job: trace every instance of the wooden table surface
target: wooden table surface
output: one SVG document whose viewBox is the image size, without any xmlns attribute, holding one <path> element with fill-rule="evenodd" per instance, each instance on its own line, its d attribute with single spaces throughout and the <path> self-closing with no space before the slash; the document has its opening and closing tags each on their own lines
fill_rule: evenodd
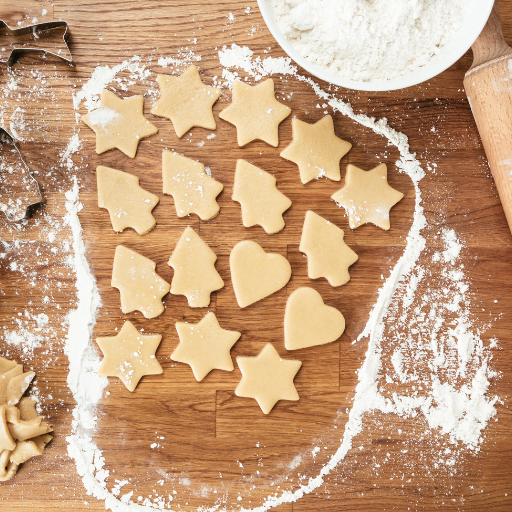
<svg viewBox="0 0 512 512">
<path fill-rule="evenodd" d="M 164 375 L 145 377 L 131 395 L 117 379 L 110 379 L 108 391 L 99 408 L 99 426 L 95 439 L 111 472 L 109 489 L 118 475 L 133 479 L 122 491 L 135 490 L 135 496 L 179 492 L 175 502 L 185 511 L 215 504 L 214 486 L 229 494 L 230 505 L 256 506 L 271 493 L 294 488 L 297 472 L 314 476 L 339 445 L 367 344 L 352 342 L 363 328 L 382 281 L 402 253 L 414 210 L 414 189 L 408 176 L 394 167 L 399 153 L 380 136 L 336 113 L 335 132 L 355 145 L 343 161 L 369 169 L 383 161 L 389 164 L 389 183 L 406 195 L 392 211 L 389 233 L 368 225 L 351 232 L 345 214 L 328 198 L 340 185 L 326 180 L 300 186 L 296 166 L 278 156 L 291 139 L 291 116 L 281 125 L 278 149 L 257 141 L 238 149 L 235 128 L 218 118 L 218 112 L 230 102 L 231 94 L 227 88 L 214 108 L 217 121 L 216 138 L 206 139 L 210 131 L 196 128 L 180 141 L 168 121 L 148 114 L 156 96 L 145 97 L 145 114 L 160 131 L 141 143 L 134 161 L 115 150 L 96 156 L 94 134 L 83 124 L 76 125 L 72 97 L 98 65 L 115 65 L 137 54 L 155 72 L 166 72 L 157 63 L 159 55 L 173 56 L 187 47 L 202 58 L 198 65 L 206 83 L 221 74 L 217 51 L 224 45 L 247 45 L 260 57 L 284 55 L 266 28 L 254 0 L 188 2 L 183 0 L 56 0 L 52 2 L 0 0 L 0 17 L 9 23 L 64 19 L 69 23 L 75 68 L 51 58 L 23 56 L 12 69 L 19 89 L 5 88 L 12 76 L 2 67 L 0 73 L 2 122 L 8 122 L 20 106 L 25 111 L 22 150 L 44 185 L 48 201 L 27 227 L 19 231 L 0 218 L 0 238 L 8 243 L 0 263 L 1 288 L 0 325 L 4 333 L 28 306 L 36 309 L 47 295 L 51 300 L 45 309 L 54 334 L 32 355 L 0 341 L 0 354 L 16 358 L 36 370 L 43 408 L 56 433 L 44 456 L 26 463 L 11 482 L 0 485 L 0 511 L 104 510 L 104 503 L 87 496 L 67 451 L 66 437 L 71 431 L 73 400 L 66 383 L 69 362 L 64 354 L 65 315 L 77 305 L 73 270 L 52 256 L 51 248 L 69 237 L 69 231 L 61 229 L 54 243 L 47 240 L 54 220 L 65 214 L 63 192 L 71 187 L 74 172 L 79 177 L 84 208 L 80 215 L 90 264 L 97 278 L 102 304 L 94 334 L 108 337 L 127 317 L 139 328 L 164 335 L 157 355 Z M 491 363 L 499 373 L 488 392 L 500 396 L 496 415 L 487 426 L 479 453 L 452 447 L 458 456 L 454 465 L 434 464 L 441 445 L 451 447 L 447 439 L 426 429 L 423 420 L 403 419 L 395 415 L 370 414 L 350 453 L 319 489 L 294 503 L 280 506 L 275 510 L 301 512 L 321 510 L 512 510 L 512 418 L 508 403 L 512 377 L 512 241 L 461 82 L 472 59 L 470 51 L 444 74 L 421 86 L 390 93 L 362 93 L 340 90 L 339 97 L 351 102 L 357 112 L 388 118 L 391 126 L 406 134 L 420 161 L 438 164 L 421 183 L 427 220 L 425 263 L 440 246 L 439 227 L 453 228 L 464 243 L 462 257 L 471 286 L 472 315 L 486 340 L 496 335 L 500 343 Z M 157 262 L 157 272 L 170 283 L 173 271 L 166 263 L 182 231 L 190 224 L 218 254 L 217 267 L 227 286 L 212 296 L 211 307 L 223 327 L 243 332 L 231 355 L 256 355 L 265 342 L 272 342 L 282 355 L 299 357 L 304 364 L 296 379 L 300 402 L 283 402 L 266 418 L 253 400 L 236 397 L 233 392 L 241 373 L 214 371 L 198 385 L 189 367 L 169 360 L 178 341 L 174 323 L 179 320 L 198 321 L 207 310 L 190 310 L 183 296 L 166 296 L 166 313 L 153 320 L 145 320 L 140 313 L 124 315 L 119 310 L 119 292 L 109 286 L 114 250 L 120 242 Z M 171 149 L 207 164 L 226 188 L 219 198 L 222 213 L 211 222 L 176 217 L 172 198 L 161 193 L 161 150 Z M 231 246 L 247 237 L 289 258 L 294 274 L 286 288 L 245 311 L 237 308 L 227 266 Z M 158 226 L 142 238 L 131 230 L 115 235 L 106 212 L 97 208 L 94 170 L 100 164 L 138 174 L 144 188 L 161 196 L 154 213 Z M 347 321 L 346 332 L 337 343 L 286 354 L 283 343 L 282 319 L 287 295 L 304 283 L 317 289 L 328 303 L 341 309 Z M 270 237 L 258 227 L 247 229 L 241 226 L 239 205 L 230 200 L 235 160 L 242 157 L 276 175 L 279 187 L 294 203 L 285 216 L 286 230 Z M 344 228 L 347 243 L 360 255 L 346 287 L 332 289 L 325 280 L 309 281 L 305 261 L 298 248 L 305 210 L 312 209 Z M 291 78 L 274 77 L 279 98 L 285 98 L 297 118 L 313 123 L 324 115 L 310 86 Z M 73 172 L 60 164 L 60 155 L 77 129 L 84 146 L 74 158 Z M 512 42 L 512 2 L 501 1 L 504 35 Z M 123 95 L 147 94 L 147 85 L 135 82 Z M 24 272 L 12 272 L 12 261 L 23 262 Z M 322 448 L 314 458 L 310 455 L 314 445 Z M 419 293 L 432 284 L 421 283 Z"/>
</svg>

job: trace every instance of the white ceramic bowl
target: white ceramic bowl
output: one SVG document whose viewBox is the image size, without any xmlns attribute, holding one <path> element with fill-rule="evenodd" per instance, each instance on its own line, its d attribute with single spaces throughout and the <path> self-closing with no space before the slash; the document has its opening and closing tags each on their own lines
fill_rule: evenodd
<svg viewBox="0 0 512 512">
<path fill-rule="evenodd" d="M 282 33 L 274 19 L 268 0 L 258 0 L 259 8 L 270 31 L 283 49 L 297 64 L 313 75 L 320 79 L 346 88 L 365 91 L 383 91 L 400 89 L 416 85 L 432 78 L 443 72 L 463 56 L 471 46 L 484 28 L 494 4 L 494 0 L 469 0 L 469 5 L 460 30 L 453 37 L 441 50 L 439 54 L 435 56 L 425 65 L 400 77 L 386 81 L 360 81 L 348 79 L 331 73 L 307 60 L 297 51 L 292 46 Z"/>
</svg>

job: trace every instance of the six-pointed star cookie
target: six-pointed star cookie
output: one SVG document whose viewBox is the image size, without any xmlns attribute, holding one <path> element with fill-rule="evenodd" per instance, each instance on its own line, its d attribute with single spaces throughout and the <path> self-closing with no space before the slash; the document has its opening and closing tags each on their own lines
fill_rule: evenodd
<svg viewBox="0 0 512 512">
<path fill-rule="evenodd" d="M 155 353 L 161 341 L 161 335 L 141 335 L 130 321 L 126 321 L 117 336 L 96 338 L 96 341 L 104 356 L 97 373 L 101 375 L 117 377 L 121 379 L 129 391 L 133 392 L 141 378 L 145 375 L 154 375 L 164 373 L 156 358 Z"/>
<path fill-rule="evenodd" d="M 280 103 L 275 99 L 274 90 L 274 83 L 272 79 L 268 79 L 253 88 L 236 79 L 233 85 L 232 104 L 220 112 L 219 117 L 235 125 L 237 129 L 237 138 L 239 146 L 243 146 L 251 141 L 259 139 L 275 147 L 279 145 L 278 126 L 292 112 L 289 107 Z"/>
<path fill-rule="evenodd" d="M 301 366 L 301 361 L 281 359 L 277 351 L 271 344 L 267 343 L 260 353 L 254 357 L 237 357 L 237 362 L 242 374 L 242 378 L 235 390 L 235 394 L 241 397 L 254 398 L 258 403 L 264 414 L 268 414 L 279 400 L 300 400 L 293 382 L 295 376 Z"/>
<path fill-rule="evenodd" d="M 312 125 L 296 119 L 292 119 L 293 138 L 291 144 L 281 152 L 280 156 L 297 164 L 299 168 L 301 182 L 305 184 L 314 179 L 324 176 L 337 182 L 341 179 L 340 168 L 340 159 L 351 149 L 352 144 L 341 139 L 335 135 L 332 116 L 328 115 Z"/>
<path fill-rule="evenodd" d="M 158 132 L 157 128 L 143 117 L 143 96 L 135 96 L 125 99 L 119 98 L 108 90 L 104 89 L 101 94 L 101 100 L 99 108 L 88 113 L 81 118 L 96 134 L 96 152 L 99 154 L 116 147 L 129 157 L 134 158 L 140 140 Z"/>
<path fill-rule="evenodd" d="M 338 205 L 344 207 L 349 217 L 349 225 L 352 230 L 366 223 L 372 223 L 384 230 L 390 230 L 389 212 L 391 208 L 403 198 L 403 194 L 390 186 L 387 181 L 387 169 L 386 164 L 382 164 L 369 171 L 365 171 L 349 163 L 345 179 L 345 186 L 331 196 Z"/>
<path fill-rule="evenodd" d="M 211 370 L 216 369 L 230 371 L 234 369 L 230 353 L 231 349 L 242 333 L 226 330 L 221 328 L 214 313 L 209 311 L 197 324 L 181 322 L 176 323 L 176 328 L 181 341 L 171 355 L 172 360 L 185 363 L 190 365 L 197 381 L 201 381 Z"/>
</svg>

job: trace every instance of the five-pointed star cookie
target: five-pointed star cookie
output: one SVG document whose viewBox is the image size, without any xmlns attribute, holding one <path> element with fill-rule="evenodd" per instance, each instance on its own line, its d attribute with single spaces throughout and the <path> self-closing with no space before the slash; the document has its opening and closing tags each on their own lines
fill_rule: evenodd
<svg viewBox="0 0 512 512">
<path fill-rule="evenodd" d="M 181 76 L 177 77 L 165 75 L 158 75 L 157 79 L 162 93 L 160 98 L 150 112 L 158 116 L 170 118 L 177 136 L 181 138 L 187 131 L 196 126 L 214 130 L 216 126 L 212 111 L 212 107 L 221 94 L 221 89 L 204 85 L 201 80 L 197 68 L 192 64 Z"/>
<path fill-rule="evenodd" d="M 389 212 L 391 208 L 403 198 L 403 194 L 390 186 L 387 181 L 387 169 L 386 164 L 382 164 L 369 171 L 365 171 L 349 163 L 345 179 L 345 186 L 331 196 L 339 206 L 343 206 L 348 214 L 350 228 L 354 229 L 366 223 L 372 223 L 384 230 L 390 230 Z"/>
<path fill-rule="evenodd" d="M 135 96 L 125 99 L 119 98 L 111 92 L 105 89 L 101 92 L 101 100 L 99 108 L 88 113 L 81 118 L 96 134 L 96 151 L 98 155 L 115 147 L 131 158 L 135 157 L 139 141 L 144 138 L 157 133 L 158 129 L 143 116 L 143 96 Z"/>
<path fill-rule="evenodd" d="M 293 382 L 294 378 L 301 366 L 301 361 L 281 359 L 277 351 L 271 344 L 267 343 L 260 353 L 254 357 L 237 357 L 237 362 L 242 374 L 242 378 L 235 390 L 235 394 L 241 397 L 254 398 L 258 403 L 264 414 L 268 414 L 279 400 L 300 400 Z"/>
<path fill-rule="evenodd" d="M 280 156 L 297 164 L 299 168 L 301 182 L 305 184 L 314 179 L 324 176 L 337 182 L 341 179 L 340 168 L 340 159 L 351 149 L 352 144 L 341 139 L 335 135 L 332 116 L 328 115 L 312 125 L 296 119 L 292 119 L 292 126 L 293 136 L 291 144 L 281 152 Z"/>
<path fill-rule="evenodd" d="M 237 138 L 239 146 L 243 146 L 251 141 L 259 139 L 275 147 L 279 145 L 278 126 L 292 112 L 289 107 L 280 103 L 275 99 L 274 90 L 274 83 L 272 79 L 268 79 L 256 86 L 251 87 L 236 79 L 233 85 L 232 104 L 220 112 L 219 117 L 235 125 L 237 129 Z"/>
<path fill-rule="evenodd" d="M 181 322 L 176 323 L 176 328 L 181 341 L 171 355 L 172 360 L 185 363 L 190 365 L 197 381 L 201 381 L 211 370 L 216 369 L 230 371 L 234 369 L 230 353 L 231 349 L 240 337 L 241 333 L 227 330 L 221 328 L 214 313 L 209 311 L 197 324 Z"/>
<path fill-rule="evenodd" d="M 98 371 L 99 375 L 119 377 L 129 391 L 133 392 L 141 378 L 145 375 L 154 375 L 163 373 L 162 368 L 156 358 L 155 353 L 161 341 L 162 335 L 141 335 L 130 321 L 126 321 L 117 336 L 96 338 L 96 341 L 104 356 Z"/>
</svg>

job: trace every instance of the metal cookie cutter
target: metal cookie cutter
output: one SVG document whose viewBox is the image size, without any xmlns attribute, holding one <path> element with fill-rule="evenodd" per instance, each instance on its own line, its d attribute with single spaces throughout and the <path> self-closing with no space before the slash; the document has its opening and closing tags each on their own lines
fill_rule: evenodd
<svg viewBox="0 0 512 512">
<path fill-rule="evenodd" d="M 42 188 L 38 180 L 34 177 L 19 148 L 17 141 L 5 128 L 0 126 L 0 152 L 6 144 L 12 145 L 17 153 L 20 161 L 25 168 L 29 177 L 35 184 L 40 197 L 40 200 L 27 206 L 24 213 L 21 217 L 17 218 L 13 216 L 8 212 L 4 212 L 9 222 L 20 222 L 30 218 L 38 207 L 46 202 Z"/>
<path fill-rule="evenodd" d="M 5 35 L 13 37 L 28 35 L 34 36 L 30 42 L 22 43 L 18 46 L 14 45 L 7 59 L 8 60 L 0 60 L 0 63 L 11 66 L 19 54 L 31 52 L 42 52 L 59 58 L 73 65 L 73 59 L 67 43 L 69 36 L 68 25 L 66 21 L 57 21 L 45 22 L 31 25 L 20 28 L 11 28 L 2 20 L 0 20 L 0 35 Z M 60 50 L 57 52 L 46 49 L 42 46 L 34 45 L 35 40 L 48 38 L 50 31 L 54 30 L 59 28 L 65 28 L 62 38 L 67 54 L 62 54 Z"/>
</svg>

